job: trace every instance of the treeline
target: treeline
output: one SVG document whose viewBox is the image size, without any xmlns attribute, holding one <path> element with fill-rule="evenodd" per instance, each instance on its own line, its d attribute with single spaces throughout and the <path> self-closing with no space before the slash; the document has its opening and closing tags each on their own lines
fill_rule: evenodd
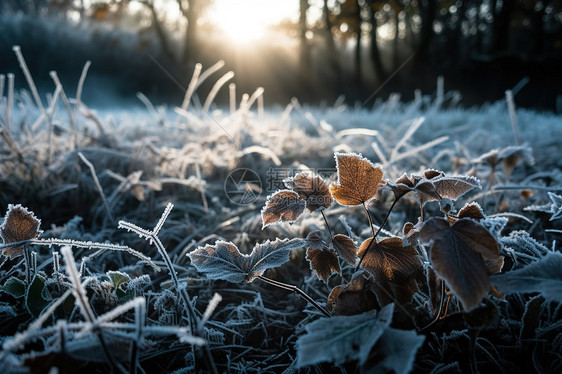
<svg viewBox="0 0 562 374">
<path fill-rule="evenodd" d="M 208 38 L 213 26 L 201 22 L 213 0 L 99 0 L 85 1 L 63 0 L 4 0 L 0 6 L 4 21 L 11 15 L 75 24 L 92 29 L 91 37 L 105 42 L 92 48 L 102 54 L 111 54 L 108 49 L 116 49 L 110 60 L 100 63 L 110 71 L 112 64 L 119 65 L 120 54 L 128 64 L 133 54 L 151 54 L 142 60 L 151 67 L 139 68 L 146 80 L 150 76 L 161 76 L 155 71 L 164 69 L 184 83 L 197 61 L 209 64 L 224 58 L 249 90 L 254 85 L 262 85 L 282 102 L 292 95 L 310 101 L 333 98 L 343 94 L 354 100 L 365 98 L 384 82 L 388 82 L 381 94 L 393 91 L 412 92 L 416 88 L 429 89 L 434 86 L 437 75 L 444 75 L 450 86 L 465 92 L 479 94 L 471 102 L 498 99 L 506 88 L 511 88 L 525 77 L 529 77 L 527 89 L 530 102 L 523 104 L 554 108 L 562 80 L 559 67 L 562 60 L 562 1 L 498 0 L 298 0 L 300 12 L 296 22 L 281 22 L 276 28 L 294 40 L 296 57 L 283 56 L 286 52 L 271 46 L 262 50 L 265 57 L 250 55 L 241 58 L 228 46 L 221 46 L 220 41 Z M 268 62 L 285 64 L 287 71 L 275 66 L 266 66 L 261 70 L 251 69 L 254 75 L 244 74 L 242 67 L 250 65 L 260 58 Z M 10 40 L 13 30 L 4 34 L 0 42 L 26 44 L 23 36 Z M 13 22 L 0 28 L 18 28 Z M 171 7 L 179 17 L 171 20 Z M 525 101 L 525 91 L 521 91 L 520 101 Z M 154 59 L 162 65 L 156 69 Z M 101 32 L 112 36 L 103 38 Z M 145 74 L 154 69 L 154 74 Z"/>
</svg>

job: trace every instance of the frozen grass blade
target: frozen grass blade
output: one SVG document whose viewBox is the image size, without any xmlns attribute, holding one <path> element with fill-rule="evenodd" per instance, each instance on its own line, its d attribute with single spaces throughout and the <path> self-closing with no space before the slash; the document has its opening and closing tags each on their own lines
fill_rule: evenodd
<svg viewBox="0 0 562 374">
<path fill-rule="evenodd" d="M 86 165 L 89 169 L 103 204 L 107 215 L 111 222 L 115 222 L 115 220 L 108 205 L 105 195 L 97 177 L 95 169 L 92 163 L 80 152 L 78 152 L 78 155 L 81 159 Z"/>
<path fill-rule="evenodd" d="M 234 83 L 230 83 L 229 86 L 229 103 L 230 113 L 231 115 L 235 113 L 236 111 L 236 84 Z"/>
<path fill-rule="evenodd" d="M 37 107 L 41 113 L 45 113 L 45 110 L 41 101 L 38 91 L 36 87 L 33 79 L 22 54 L 20 46 L 13 46 L 13 51 L 14 51 L 18 60 L 20 67 L 22 70 L 26 79 L 34 99 Z"/>
<path fill-rule="evenodd" d="M 212 314 L 222 299 L 221 295 L 217 293 L 215 293 L 212 298 L 209 302 L 206 309 L 200 322 L 200 327 L 202 328 L 210 318 Z"/>
<path fill-rule="evenodd" d="M 123 304 L 117 306 L 111 310 L 95 319 L 93 323 L 86 325 L 78 334 L 75 338 L 81 338 L 94 329 L 98 327 L 102 324 L 113 320 L 117 318 L 121 315 L 132 309 L 136 308 L 142 304 L 145 304 L 145 300 L 144 297 L 137 297 Z"/>
<path fill-rule="evenodd" d="M 91 64 L 91 62 L 87 60 L 82 70 L 79 80 L 76 93 L 74 111 L 74 117 L 75 121 L 77 121 L 78 115 L 78 111 L 82 104 L 81 99 L 83 88 L 88 71 Z"/>
<path fill-rule="evenodd" d="M 507 104 L 511 122 L 514 139 L 516 145 L 520 145 L 519 131 L 518 127 L 518 123 L 515 109 L 515 105 L 512 91 L 510 90 L 506 90 L 505 92 Z"/>
<path fill-rule="evenodd" d="M 70 105 L 68 98 L 63 88 L 59 78 L 56 71 L 50 71 L 50 75 L 54 82 L 57 87 L 62 87 L 60 92 L 62 101 L 64 105 L 70 122 L 71 130 L 71 150 L 75 150 L 77 147 L 77 140 L 76 123 L 75 116 Z"/>
<path fill-rule="evenodd" d="M 195 66 L 194 71 L 192 77 L 185 94 L 181 107 L 182 111 L 187 111 L 188 108 L 190 103 L 191 98 L 196 89 L 198 80 L 201 73 L 202 67 L 203 66 L 199 63 L 198 62 Z"/>
<path fill-rule="evenodd" d="M 70 246 L 64 246 L 60 249 L 66 264 L 66 270 L 73 287 L 72 292 L 76 299 L 76 303 L 87 322 L 93 323 L 95 319 L 95 316 L 89 302 L 84 288 L 80 281 L 80 275 L 78 272 L 74 258 Z"/>
<path fill-rule="evenodd" d="M 230 71 L 224 75 L 219 79 L 217 81 L 214 85 L 207 97 L 204 103 L 203 108 L 204 111 L 209 111 L 210 107 L 216 96 L 221 87 L 227 82 L 234 77 L 234 72 Z"/>
<path fill-rule="evenodd" d="M 203 82 L 213 74 L 225 66 L 225 62 L 224 60 L 220 60 L 216 62 L 216 63 L 200 74 L 199 79 L 198 77 L 197 83 L 195 87 L 195 91 L 198 87 L 200 87 Z"/>
<path fill-rule="evenodd" d="M 262 87 L 258 87 L 251 96 L 250 96 L 246 105 L 247 105 L 247 109 L 249 110 L 254 103 L 259 97 L 263 95 L 264 91 L 264 88 Z"/>
<path fill-rule="evenodd" d="M 12 111 L 13 106 L 14 92 L 14 74 L 10 73 L 7 74 L 8 83 L 7 100 L 6 104 L 7 106 L 5 109 L 5 123 L 6 129 L 8 132 L 10 131 Z"/>
<path fill-rule="evenodd" d="M 140 237 L 144 237 L 148 242 L 155 246 L 163 259 L 175 287 L 176 291 L 184 303 L 192 331 L 198 335 L 194 338 L 200 339 L 203 336 L 204 332 L 191 303 L 189 296 L 184 286 L 180 284 L 172 262 L 164 246 L 160 240 L 158 234 L 162 228 L 165 221 L 173 208 L 173 203 L 168 203 L 161 217 L 152 231 L 149 231 L 138 226 L 123 220 L 119 221 L 118 227 L 130 231 L 137 233 Z M 202 358 L 205 362 L 206 369 L 213 373 L 218 373 L 211 353 L 206 342 L 201 347 L 203 356 Z"/>
</svg>

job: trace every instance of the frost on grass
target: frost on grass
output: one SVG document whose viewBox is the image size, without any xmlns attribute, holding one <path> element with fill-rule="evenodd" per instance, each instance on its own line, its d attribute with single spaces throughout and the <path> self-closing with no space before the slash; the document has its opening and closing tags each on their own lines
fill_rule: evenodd
<svg viewBox="0 0 562 374">
<path fill-rule="evenodd" d="M 55 87 L 47 106 L 39 109 L 37 92 L 14 91 L 0 92 L 0 178 L 3 204 L 24 202 L 41 216 L 43 235 L 28 214 L 5 215 L 2 228 L 4 258 L 0 263 L 0 283 L 3 349 L 0 365 L 14 371 L 62 358 L 79 368 L 88 359 L 95 372 L 188 372 L 205 367 L 204 351 L 207 346 L 219 372 L 288 372 L 301 364 L 303 372 L 326 368 L 351 372 L 402 372 L 454 369 L 462 371 L 560 372 L 560 339 L 554 337 L 560 326 L 558 267 L 562 174 L 556 157 L 562 132 L 559 116 L 518 109 L 519 137 L 526 145 L 512 145 L 512 126 L 504 101 L 469 110 L 421 94 L 407 104 L 393 96 L 371 108 L 348 108 L 343 99 L 327 107 L 314 107 L 292 101 L 284 111 L 261 108 L 262 89 L 238 103 L 232 82 L 230 112 L 210 102 L 230 73 L 207 93 L 201 82 L 224 66 L 222 62 L 204 71 L 200 65 L 182 102 L 154 106 L 146 95 L 138 94 L 149 112 L 123 107 L 121 111 L 94 110 L 80 99 L 89 64 L 85 66 L 74 101 L 54 73 Z M 278 178 L 281 195 L 267 189 L 251 206 L 236 206 L 224 196 L 224 178 L 230 171 L 242 167 L 254 170 L 264 183 L 276 167 L 292 169 Z M 75 259 L 73 280 L 56 248 L 70 246 Z M 393 303 L 395 311 L 391 328 L 379 318 L 383 303 Z M 334 167 L 334 150 L 339 172 L 324 180 L 311 172 L 316 168 Z M 427 277 L 417 283 L 407 277 L 420 265 Z M 478 331 L 471 354 L 465 354 L 468 331 L 473 332 Z M 362 242 L 366 256 L 358 272 L 358 247 Z M 174 202 L 174 212 L 168 204 L 156 226 L 153 220 L 168 202 Z M 347 335 L 340 325 L 347 326 L 355 342 L 344 344 Z M 23 257 L 8 258 L 11 250 L 22 250 Z M 485 251 L 474 245 L 485 239 L 490 245 Z M 380 247 L 366 250 L 373 236 Z M 257 276 L 266 283 L 243 284 Z M 423 329 L 426 344 L 420 345 L 424 338 L 412 329 Z M 89 303 L 93 316 L 81 313 Z M 307 256 L 320 279 L 311 273 Z M 461 266 L 451 260 L 461 255 Z M 135 232 L 139 238 L 116 227 Z"/>
</svg>

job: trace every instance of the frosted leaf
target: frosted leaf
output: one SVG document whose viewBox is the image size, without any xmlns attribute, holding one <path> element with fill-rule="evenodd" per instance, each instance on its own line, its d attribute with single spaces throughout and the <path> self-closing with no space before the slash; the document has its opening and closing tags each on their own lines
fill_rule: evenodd
<svg viewBox="0 0 562 374">
<path fill-rule="evenodd" d="M 330 190 L 335 200 L 342 205 L 353 206 L 364 204 L 371 200 L 379 197 L 379 189 L 387 182 L 383 180 L 383 172 L 380 166 L 375 165 L 365 158 L 358 154 L 349 153 L 335 153 L 336 165 L 338 177 L 338 184 L 330 184 Z"/>
<path fill-rule="evenodd" d="M 287 187 L 291 189 L 298 194 L 300 198 L 306 201 L 306 208 L 311 212 L 321 209 L 329 208 L 333 201 L 333 199 L 327 184 L 320 176 L 310 176 L 305 173 L 299 173 L 292 178 L 288 178 L 283 181 Z"/>
<path fill-rule="evenodd" d="M 280 221 L 293 222 L 302 214 L 306 206 L 306 202 L 300 198 L 296 192 L 288 190 L 280 190 L 267 197 L 266 203 L 261 212 L 263 228 Z"/>
<path fill-rule="evenodd" d="M 500 291 L 506 293 L 514 293 L 537 292 L 541 293 L 545 298 L 562 303 L 562 253 L 552 252 L 539 260 L 516 270 L 492 276 L 491 283 L 497 286 Z"/>
<path fill-rule="evenodd" d="M 484 212 L 483 211 L 480 205 L 476 202 L 471 202 L 473 203 L 467 203 L 458 213 L 458 218 L 471 218 L 478 221 L 484 218 L 485 218 Z"/>
<path fill-rule="evenodd" d="M 419 335 L 413 330 L 401 330 L 388 327 L 384 332 L 375 346 L 375 351 L 377 356 L 384 357 L 373 367 L 369 367 L 367 371 L 378 372 L 393 372 L 397 374 L 406 374 L 412 371 L 417 352 L 422 345 L 425 339 L 425 335 Z"/>
<path fill-rule="evenodd" d="M 0 227 L 0 236 L 5 244 L 14 243 L 37 238 L 42 232 L 39 228 L 41 221 L 35 217 L 34 213 L 29 211 L 24 207 L 19 204 L 15 205 L 9 204 L 4 221 Z M 24 245 L 14 246 L 2 248 L 2 254 L 11 258 L 19 256 L 23 254 Z"/>
<path fill-rule="evenodd" d="M 551 214 L 552 212 L 552 216 L 550 217 L 550 221 L 551 221 L 562 218 L 562 196 L 554 194 L 555 193 L 549 192 L 548 191 L 548 195 L 552 203 L 550 209 Z"/>
<path fill-rule="evenodd" d="M 407 302 L 411 300 L 413 294 L 417 291 L 416 276 L 421 270 L 422 264 L 414 247 L 410 246 L 404 246 L 401 238 L 393 237 L 384 239 L 379 242 L 373 242 L 373 237 L 365 240 L 361 245 L 357 254 L 361 258 L 366 251 L 368 251 L 361 264 L 362 268 L 374 277 L 376 286 L 372 289 L 376 293 L 379 304 L 386 305 L 394 300 L 388 296 L 389 289 L 393 295 L 395 300 L 401 303 Z"/>
<path fill-rule="evenodd" d="M 355 266 L 358 259 L 356 252 L 356 244 L 352 239 L 345 235 L 341 234 L 338 234 L 333 237 L 331 244 L 334 249 L 342 259 L 346 261 L 349 265 Z"/>
<path fill-rule="evenodd" d="M 188 254 L 191 260 L 191 264 L 199 271 L 203 273 L 210 279 L 220 279 L 229 281 L 234 283 L 251 282 L 257 277 L 263 274 L 265 270 L 280 266 L 289 260 L 289 255 L 291 250 L 305 246 L 305 241 L 301 239 L 283 240 L 278 239 L 272 242 L 268 240 L 264 243 L 255 245 L 250 254 L 241 254 L 236 246 L 232 242 L 218 241 L 213 245 L 208 245 L 200 247 Z"/>
<path fill-rule="evenodd" d="M 309 248 L 317 250 L 322 250 L 327 244 L 323 232 L 319 230 L 316 230 L 309 233 L 306 238 L 306 244 L 307 248 Z"/>
<path fill-rule="evenodd" d="M 366 313 L 350 316 L 336 316 L 329 318 L 321 318 L 307 325 L 305 334 L 297 340 L 297 367 L 300 368 L 324 362 L 332 362 L 337 365 L 353 360 L 358 360 L 361 365 L 366 362 L 372 348 L 391 322 L 395 304 L 389 304 L 376 314 L 372 313 Z"/>
<path fill-rule="evenodd" d="M 371 282 L 365 278 L 365 274 L 362 270 L 354 274 L 350 282 L 345 284 L 339 285 L 333 288 L 330 293 L 327 300 L 327 309 L 334 315 L 354 315 L 372 310 L 378 307 L 378 306 L 375 296 L 370 290 Z"/>
<path fill-rule="evenodd" d="M 337 254 L 333 251 L 320 249 L 321 250 L 308 248 L 306 258 L 309 261 L 310 269 L 316 271 L 317 277 L 326 283 L 333 272 L 340 273 L 341 271 Z"/>
<path fill-rule="evenodd" d="M 425 243 L 430 243 L 430 255 L 433 268 L 440 277 L 445 280 L 454 293 L 461 301 L 466 309 L 470 309 L 478 305 L 490 287 L 489 280 L 489 267 L 497 265 L 496 261 L 500 261 L 499 246 L 497 242 L 487 229 L 473 220 L 464 218 L 457 220 L 451 227 L 446 219 L 438 218 L 432 218 L 424 223 L 419 234 L 420 240 Z M 484 260 L 491 262 L 489 266 Z"/>
<path fill-rule="evenodd" d="M 482 188 L 480 182 L 477 178 L 470 176 L 442 176 L 431 180 L 434 185 L 435 185 L 437 193 L 443 198 L 447 198 L 452 200 L 456 200 L 468 192 L 475 188 Z"/>
</svg>

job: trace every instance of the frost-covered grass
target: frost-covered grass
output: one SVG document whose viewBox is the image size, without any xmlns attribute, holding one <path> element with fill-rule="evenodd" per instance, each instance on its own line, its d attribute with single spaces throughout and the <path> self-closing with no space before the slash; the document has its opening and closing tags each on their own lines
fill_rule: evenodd
<svg viewBox="0 0 562 374">
<path fill-rule="evenodd" d="M 335 176 L 334 152 L 354 152 L 380 164 L 388 181 L 430 168 L 479 178 L 483 188 L 461 200 L 478 202 L 487 216 L 496 218 L 495 234 L 506 262 L 504 270 L 524 268 L 553 252 L 560 252 L 560 221 L 562 117 L 523 109 L 511 113 L 505 100 L 471 109 L 459 108 L 456 94 L 418 95 L 414 102 L 404 103 L 395 95 L 368 108 L 337 103 L 323 107 L 310 107 L 295 100 L 283 108 L 262 108 L 262 91 L 236 99 L 231 107 L 202 110 L 207 97 L 196 91 L 177 107 L 155 107 L 141 94 L 139 107 L 97 112 L 83 103 L 74 88 L 58 86 L 46 99 L 30 91 L 12 92 L 11 76 L 1 75 L 0 207 L 4 212 L 10 204 L 22 204 L 41 221 L 39 238 L 24 237 L 18 253 L 2 257 L 0 267 L 0 303 L 2 347 L 0 366 L 8 372 L 43 372 L 57 366 L 62 372 L 86 365 L 92 372 L 187 372 L 216 370 L 220 372 L 318 372 L 334 370 L 330 361 L 337 361 L 343 372 L 387 368 L 400 372 L 451 371 L 559 372 L 562 367 L 560 293 L 512 293 L 502 299 L 490 294 L 476 313 L 466 314 L 454 295 L 447 303 L 448 315 L 434 323 L 428 292 L 422 286 L 409 304 L 384 308 L 372 321 L 363 315 L 330 317 L 341 326 L 359 326 L 383 337 L 355 359 L 345 361 L 345 352 L 359 349 L 344 338 L 335 356 L 304 356 L 296 345 L 298 338 L 330 327 L 320 312 L 297 294 L 263 282 L 240 284 L 208 279 L 191 267 L 188 253 L 218 240 L 231 241 L 244 254 L 265 240 L 304 238 L 312 231 L 326 228 L 323 217 L 306 212 L 296 222 L 263 227 L 260 213 L 269 195 L 282 186 L 282 179 L 303 171 L 314 171 L 329 179 Z M 268 278 L 297 287 L 323 306 L 332 288 L 349 280 L 354 270 L 349 266 L 323 284 L 310 269 L 303 249 L 292 250 L 289 263 L 266 272 Z M 326 220 L 336 230 L 363 241 L 372 233 L 361 210 L 335 206 L 326 211 Z M 246 185 L 256 197 L 242 204 L 224 191 L 230 172 L 244 168 L 254 171 L 260 179 Z M 383 229 L 383 234 L 401 236 L 404 222 L 417 220 L 418 206 L 412 198 L 405 199 L 396 206 Z M 375 225 L 380 224 L 393 199 L 386 194 L 369 206 Z M 560 272 L 553 271 L 545 283 L 561 288 Z M 414 342 L 411 352 L 401 352 L 395 339 Z M 426 205 L 426 215 L 440 215 L 439 206 Z M 302 363 L 329 362 L 310 366 Z M 406 316 L 416 315 L 415 323 Z"/>
</svg>

